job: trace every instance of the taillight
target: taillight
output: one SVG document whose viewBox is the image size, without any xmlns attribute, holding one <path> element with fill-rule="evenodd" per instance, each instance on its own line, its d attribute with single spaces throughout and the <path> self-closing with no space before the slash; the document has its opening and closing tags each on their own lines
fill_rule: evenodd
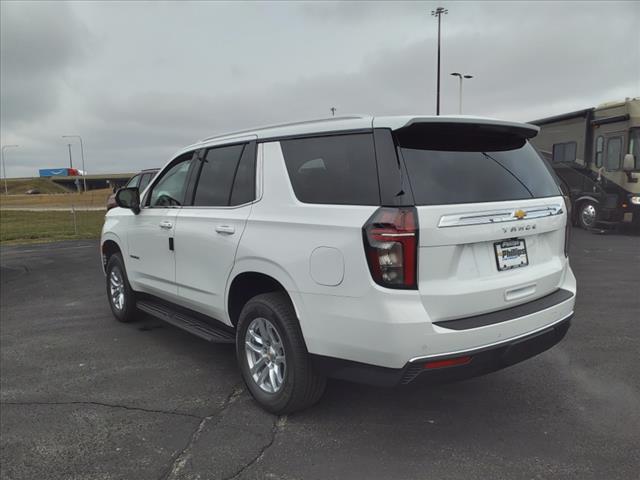
<svg viewBox="0 0 640 480">
<path fill-rule="evenodd" d="M 572 207 L 570 197 L 566 196 L 563 196 L 564 201 L 566 210 L 566 217 L 565 236 L 564 251 L 565 257 L 569 257 L 570 240 L 570 236 L 572 220 Z"/>
<path fill-rule="evenodd" d="M 380 285 L 390 288 L 417 289 L 417 260 L 418 238 L 418 222 L 416 209 L 412 207 L 402 207 L 396 208 L 382 207 L 377 210 L 363 227 L 364 245 L 369 268 L 374 281 Z"/>
</svg>

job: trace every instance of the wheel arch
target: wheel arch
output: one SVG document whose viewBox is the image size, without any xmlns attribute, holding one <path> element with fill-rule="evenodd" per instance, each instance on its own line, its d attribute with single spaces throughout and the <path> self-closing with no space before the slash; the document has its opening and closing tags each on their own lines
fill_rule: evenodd
<svg viewBox="0 0 640 480">
<path fill-rule="evenodd" d="M 259 261 L 252 260 L 251 262 L 244 262 L 240 264 L 236 264 L 228 280 L 226 291 L 226 304 L 228 316 L 232 325 L 236 327 L 240 312 L 248 300 L 258 294 L 279 291 L 286 293 L 290 300 L 300 323 L 301 316 L 301 300 L 294 282 L 291 278 L 282 268 L 267 260 Z"/>
<path fill-rule="evenodd" d="M 600 202 L 596 197 L 588 195 L 583 195 L 574 200 L 574 204 L 577 205 L 585 201 L 591 201 L 597 204 L 600 204 Z"/>
<path fill-rule="evenodd" d="M 122 246 L 120 244 L 120 239 L 116 235 L 112 234 L 107 234 L 102 237 L 101 243 L 101 248 L 102 264 L 103 272 L 106 272 L 106 266 L 108 262 L 110 257 L 115 253 L 120 253 L 123 257 L 124 262 L 124 254 Z"/>
<path fill-rule="evenodd" d="M 582 195 L 573 201 L 572 220 L 572 225 L 577 225 L 581 206 L 586 202 L 590 202 L 595 204 L 599 206 L 601 202 L 594 196 L 588 195 Z"/>
</svg>

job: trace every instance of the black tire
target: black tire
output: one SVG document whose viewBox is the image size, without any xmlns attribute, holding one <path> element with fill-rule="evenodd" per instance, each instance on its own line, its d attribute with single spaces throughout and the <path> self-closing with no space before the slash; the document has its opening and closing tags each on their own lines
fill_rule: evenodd
<svg viewBox="0 0 640 480">
<path fill-rule="evenodd" d="M 582 229 L 589 230 L 596 228 L 597 223 L 599 214 L 598 206 L 596 203 L 589 201 L 584 202 L 580 203 L 576 213 L 577 223 Z"/>
<path fill-rule="evenodd" d="M 289 414 L 309 407 L 318 401 L 324 392 L 326 381 L 325 377 L 318 374 L 314 369 L 304 341 L 298 320 L 290 300 L 283 291 L 257 295 L 247 302 L 241 311 L 237 327 L 236 344 L 237 359 L 244 381 L 255 400 L 266 410 L 275 414 Z M 251 374 L 245 347 L 245 338 L 250 325 L 256 318 L 264 318 L 274 327 L 284 347 L 286 363 L 284 376 L 280 389 L 274 393 L 267 392 L 260 387 Z"/>
<path fill-rule="evenodd" d="M 108 301 L 114 316 L 118 321 L 127 323 L 135 320 L 137 311 L 136 306 L 136 301 L 135 292 L 131 289 L 122 257 L 119 253 L 114 253 L 109 259 L 106 269 L 106 288 Z M 114 300 L 111 289 L 112 273 L 113 273 L 122 280 L 123 305 L 119 307 Z"/>
</svg>

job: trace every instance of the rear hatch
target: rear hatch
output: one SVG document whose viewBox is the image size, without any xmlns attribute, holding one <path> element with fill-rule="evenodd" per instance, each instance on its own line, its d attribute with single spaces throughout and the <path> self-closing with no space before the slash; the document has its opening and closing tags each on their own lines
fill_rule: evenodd
<svg viewBox="0 0 640 480">
<path fill-rule="evenodd" d="M 536 134 L 535 127 L 463 123 L 416 123 L 395 131 L 396 144 L 406 167 L 408 180 L 415 200 L 419 223 L 418 286 L 424 306 L 433 322 L 466 317 L 503 309 L 534 300 L 554 292 L 562 282 L 567 263 L 565 255 L 565 204 L 558 185 L 550 169 L 526 139 Z"/>
</svg>

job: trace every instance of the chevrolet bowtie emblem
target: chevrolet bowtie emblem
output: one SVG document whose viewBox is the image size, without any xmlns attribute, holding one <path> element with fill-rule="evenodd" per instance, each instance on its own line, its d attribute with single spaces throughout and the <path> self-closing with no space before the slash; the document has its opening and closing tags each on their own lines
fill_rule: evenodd
<svg viewBox="0 0 640 480">
<path fill-rule="evenodd" d="M 520 220 L 526 217 L 527 213 L 523 210 L 519 209 L 515 211 L 513 215 L 514 217 Z"/>
</svg>

